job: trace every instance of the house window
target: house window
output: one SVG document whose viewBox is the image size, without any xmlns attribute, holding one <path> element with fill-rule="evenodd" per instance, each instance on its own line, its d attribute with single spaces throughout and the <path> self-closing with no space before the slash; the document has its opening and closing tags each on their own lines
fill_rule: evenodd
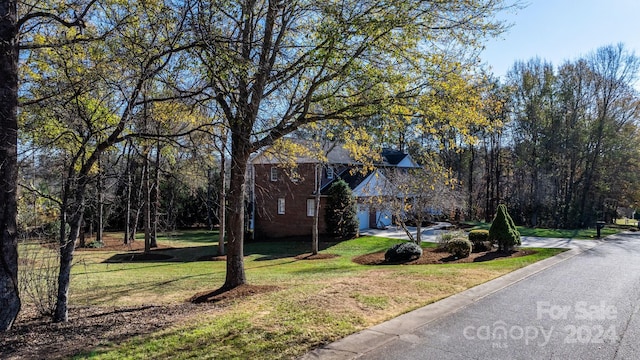
<svg viewBox="0 0 640 360">
<path fill-rule="evenodd" d="M 315 199 L 307 199 L 306 205 L 307 211 L 307 216 L 312 217 L 315 215 Z"/>
<path fill-rule="evenodd" d="M 277 208 L 278 214 L 282 215 L 285 214 L 285 199 L 283 198 L 278 198 L 277 203 Z"/>
<path fill-rule="evenodd" d="M 327 167 L 326 172 L 327 179 L 333 179 L 334 177 L 334 169 L 331 167 Z"/>
<path fill-rule="evenodd" d="M 278 169 L 276 167 L 272 167 L 270 170 L 270 180 L 274 182 L 278 180 Z"/>
</svg>

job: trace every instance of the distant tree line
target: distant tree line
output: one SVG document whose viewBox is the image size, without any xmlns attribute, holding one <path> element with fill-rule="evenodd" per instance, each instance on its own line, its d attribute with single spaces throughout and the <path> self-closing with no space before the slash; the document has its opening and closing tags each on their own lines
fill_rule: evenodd
<svg viewBox="0 0 640 360">
<path fill-rule="evenodd" d="M 477 129 L 477 142 L 438 152 L 445 166 L 454 169 L 467 196 L 466 218 L 490 221 L 500 203 L 505 203 L 516 222 L 523 225 L 559 228 L 580 228 L 592 226 L 598 221 L 611 221 L 616 215 L 617 206 L 637 207 L 640 199 L 640 142 L 639 134 L 640 98 L 635 87 L 640 60 L 620 44 L 600 48 L 589 55 L 574 61 L 568 61 L 557 68 L 539 58 L 516 63 L 510 71 L 504 84 L 493 83 L 485 93 L 485 113 L 495 130 Z"/>
</svg>

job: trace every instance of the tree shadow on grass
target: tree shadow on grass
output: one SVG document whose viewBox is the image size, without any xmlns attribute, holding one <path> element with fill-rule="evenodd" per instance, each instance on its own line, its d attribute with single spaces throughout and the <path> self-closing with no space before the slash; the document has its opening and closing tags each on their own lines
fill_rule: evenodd
<svg viewBox="0 0 640 360">
<path fill-rule="evenodd" d="M 178 248 L 167 248 L 153 249 L 147 254 L 140 250 L 123 252 L 115 254 L 103 261 L 105 263 L 168 262 L 189 262 L 212 261 L 225 261 L 227 257 L 217 255 L 218 250 L 217 245 L 209 245 L 207 246 L 202 246 Z M 286 239 L 279 241 L 252 242 L 245 244 L 245 256 L 258 255 L 253 261 L 267 261 L 295 257 L 299 260 L 308 260 L 326 258 L 326 255 L 318 256 L 310 256 L 311 243 L 307 241 L 299 241 Z M 336 242 L 319 242 L 319 250 L 325 250 L 337 244 Z"/>
<path fill-rule="evenodd" d="M 168 261 L 174 259 L 174 256 L 168 254 L 156 253 L 158 252 L 142 253 L 136 252 L 134 253 L 129 253 L 117 254 L 104 261 L 104 263 L 113 263 L 136 262 L 148 262 Z"/>
</svg>

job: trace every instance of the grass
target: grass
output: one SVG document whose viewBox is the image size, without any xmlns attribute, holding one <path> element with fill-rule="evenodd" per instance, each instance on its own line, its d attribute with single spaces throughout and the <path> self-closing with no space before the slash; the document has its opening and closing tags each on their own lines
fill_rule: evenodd
<svg viewBox="0 0 640 360">
<path fill-rule="evenodd" d="M 224 303 L 218 310 L 202 312 L 159 332 L 134 338 L 121 344 L 105 344 L 76 358 L 106 359 L 187 358 L 213 359 L 288 359 L 297 357 L 314 348 L 492 279 L 560 252 L 556 249 L 540 249 L 536 254 L 518 258 L 507 258 L 484 263 L 409 266 L 397 265 L 380 267 L 360 265 L 350 261 L 355 256 L 387 249 L 398 240 L 372 237 L 361 238 L 328 245 L 321 251 L 340 256 L 324 260 L 297 260 L 292 256 L 309 251 L 310 243 L 268 242 L 246 244 L 245 266 L 249 283 L 253 285 L 276 285 L 278 290 Z M 224 282 L 225 263 L 221 261 L 195 261 L 199 256 L 215 254 L 217 234 L 208 232 L 188 232 L 160 238 L 159 243 L 176 248 L 160 251 L 176 257 L 164 262 L 117 263 L 107 262 L 117 253 L 106 251 L 78 252 L 72 278 L 71 303 L 75 305 L 115 306 L 178 303 L 183 302 L 195 293 L 215 289 Z"/>
<path fill-rule="evenodd" d="M 625 218 L 616 219 L 615 222 L 617 225 L 630 226 L 637 227 L 638 225 L 638 220 L 636 219 L 631 219 L 624 217 Z"/>
<path fill-rule="evenodd" d="M 583 229 L 558 229 L 536 228 L 530 228 L 521 226 L 517 226 L 518 231 L 520 232 L 521 236 L 542 237 L 553 238 L 568 238 L 580 240 L 588 240 L 597 238 L 597 231 L 595 228 Z M 619 233 L 620 229 L 609 227 L 604 227 L 601 231 L 601 238 Z M 491 225 L 490 223 L 475 223 L 474 229 L 489 229 Z"/>
</svg>

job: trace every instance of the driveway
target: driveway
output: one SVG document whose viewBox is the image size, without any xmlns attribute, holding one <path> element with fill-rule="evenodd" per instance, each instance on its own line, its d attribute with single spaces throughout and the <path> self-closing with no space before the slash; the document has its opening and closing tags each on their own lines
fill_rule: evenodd
<svg viewBox="0 0 640 360">
<path fill-rule="evenodd" d="M 553 238 L 531 237 L 521 236 L 522 247 L 558 248 L 580 248 L 585 249 L 592 246 L 595 240 L 576 240 L 564 238 Z M 399 239 L 408 240 L 408 236 L 404 230 L 393 226 L 386 229 L 368 229 L 362 230 L 360 234 L 364 236 L 375 236 Z M 440 222 L 432 226 L 421 229 L 422 241 L 427 242 L 437 242 L 439 233 L 446 232 L 446 228 L 452 225 L 447 222 Z M 415 238 L 417 231 L 416 227 L 407 227 Z"/>
<path fill-rule="evenodd" d="M 556 257 L 547 259 L 451 297 L 344 339 L 312 353 L 304 358 L 337 359 L 507 359 L 640 359 L 640 234 L 626 233 L 609 237 L 602 241 L 581 241 L 570 250 Z"/>
</svg>

